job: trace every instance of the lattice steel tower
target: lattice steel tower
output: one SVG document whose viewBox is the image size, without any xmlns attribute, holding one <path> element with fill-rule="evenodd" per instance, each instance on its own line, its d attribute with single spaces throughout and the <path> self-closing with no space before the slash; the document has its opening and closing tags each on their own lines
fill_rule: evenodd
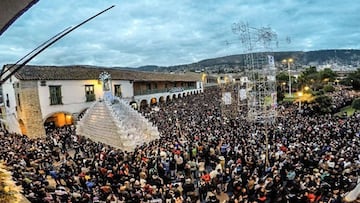
<svg viewBox="0 0 360 203">
<path fill-rule="evenodd" d="M 247 117 L 249 121 L 265 123 L 269 124 L 275 122 L 277 113 L 276 112 L 276 70 L 274 58 L 272 52 L 273 51 L 272 47 L 278 45 L 277 34 L 269 27 L 265 27 L 257 28 L 251 27 L 246 23 L 234 23 L 232 26 L 233 33 L 237 35 L 245 48 L 245 74 L 248 80 L 246 84 L 247 106 L 248 110 L 247 113 Z"/>
</svg>

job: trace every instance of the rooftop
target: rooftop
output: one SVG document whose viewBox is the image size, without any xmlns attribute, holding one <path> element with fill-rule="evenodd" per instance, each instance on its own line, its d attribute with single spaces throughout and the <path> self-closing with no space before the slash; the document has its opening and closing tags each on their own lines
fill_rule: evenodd
<svg viewBox="0 0 360 203">
<path fill-rule="evenodd" d="M 82 65 L 62 66 L 44 66 L 26 65 L 16 72 L 14 76 L 20 80 L 87 80 L 98 79 L 100 73 L 104 71 L 108 72 L 113 80 L 122 80 L 145 81 L 183 81 L 187 82 L 194 81 L 199 81 L 202 75 L 193 73 L 179 74 L 169 74 L 163 73 L 147 72 L 132 70 L 126 70 L 118 68 L 111 68 L 91 66 Z M 5 65 L 3 69 L 4 70 L 12 65 Z"/>
</svg>

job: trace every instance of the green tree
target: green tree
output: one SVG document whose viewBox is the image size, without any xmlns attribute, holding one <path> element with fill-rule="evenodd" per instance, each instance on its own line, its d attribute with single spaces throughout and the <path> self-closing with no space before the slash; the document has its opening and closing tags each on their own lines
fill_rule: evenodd
<svg viewBox="0 0 360 203">
<path fill-rule="evenodd" d="M 283 91 L 288 90 L 289 80 L 289 76 L 288 72 L 284 71 L 280 72 L 276 75 L 277 86 Z M 296 85 L 295 81 L 295 77 L 291 76 L 291 81 L 293 88 Z"/>
<path fill-rule="evenodd" d="M 316 67 L 312 66 L 307 68 L 300 74 L 300 75 L 298 78 L 299 87 L 309 86 L 311 89 L 316 90 L 320 88 L 318 87 L 322 86 L 319 84 L 320 78 L 318 71 L 317 72 Z"/>
<path fill-rule="evenodd" d="M 277 89 L 278 101 L 282 101 L 281 96 L 279 99 L 279 95 L 281 92 L 283 96 L 284 95 L 284 91 L 285 91 L 287 87 L 288 89 L 288 79 L 289 77 L 287 73 L 285 72 L 280 72 L 276 75 Z"/>
<path fill-rule="evenodd" d="M 311 66 L 307 68 L 306 68 L 303 73 L 303 75 L 307 76 L 311 75 L 316 74 L 318 73 L 317 68 L 315 66 Z"/>
<path fill-rule="evenodd" d="M 279 84 L 280 82 L 280 84 L 284 82 L 287 83 L 289 79 L 289 74 L 287 72 L 281 71 L 283 72 L 279 72 L 276 76 L 276 79 Z"/>
<path fill-rule="evenodd" d="M 352 104 L 352 108 L 359 110 L 360 110 L 360 98 L 355 98 L 357 99 L 353 100 Z"/>
<path fill-rule="evenodd" d="M 320 95 L 316 97 L 314 101 L 314 110 L 318 112 L 323 114 L 326 113 L 331 113 L 332 109 L 332 100 L 329 96 L 325 95 Z"/>
<path fill-rule="evenodd" d="M 319 72 L 319 79 L 323 82 L 328 83 L 326 82 L 331 82 L 335 81 L 335 80 L 337 76 L 337 75 L 333 70 L 329 68 L 326 68 L 320 71 Z"/>
<path fill-rule="evenodd" d="M 343 80 L 345 81 L 342 81 L 342 84 L 351 86 L 356 90 L 360 90 L 360 68 L 358 68 L 355 72 L 351 73 L 347 76 L 348 77 Z"/>
<path fill-rule="evenodd" d="M 335 90 L 334 86 L 330 85 L 325 85 L 323 88 L 324 92 L 334 92 Z"/>
<path fill-rule="evenodd" d="M 285 97 L 284 90 L 283 92 L 282 87 L 281 89 L 279 85 L 277 88 L 277 103 L 278 103 L 282 102 Z"/>
</svg>

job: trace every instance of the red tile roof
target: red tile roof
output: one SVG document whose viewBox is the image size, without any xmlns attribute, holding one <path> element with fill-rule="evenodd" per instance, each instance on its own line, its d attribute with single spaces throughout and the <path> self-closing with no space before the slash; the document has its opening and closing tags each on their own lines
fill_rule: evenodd
<svg viewBox="0 0 360 203">
<path fill-rule="evenodd" d="M 147 72 L 132 70 L 126 70 L 118 68 L 111 68 L 91 66 L 80 65 L 66 66 L 44 66 L 26 65 L 14 74 L 15 77 L 21 80 L 83 80 L 98 79 L 101 72 L 105 71 L 111 74 L 111 78 L 115 80 L 122 80 L 145 81 L 182 81 L 186 82 L 195 81 L 200 81 L 202 75 L 193 73 L 181 74 L 173 74 L 163 73 Z M 5 65 L 3 69 L 4 70 L 11 65 Z"/>
</svg>

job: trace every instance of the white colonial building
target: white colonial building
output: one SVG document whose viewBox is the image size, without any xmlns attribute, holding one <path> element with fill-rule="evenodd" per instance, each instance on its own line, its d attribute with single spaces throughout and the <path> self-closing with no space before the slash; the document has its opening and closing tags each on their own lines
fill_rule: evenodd
<svg viewBox="0 0 360 203">
<path fill-rule="evenodd" d="M 61 126 L 74 124 L 82 113 L 96 102 L 104 98 L 104 94 L 110 92 L 111 96 L 115 96 L 120 98 L 128 104 L 136 108 L 142 108 L 149 105 L 155 105 L 192 94 L 196 94 L 204 92 L 200 74 L 184 75 L 167 74 L 135 71 L 112 68 L 85 66 L 33 66 L 27 65 L 14 74 L 13 76 L 2 84 L 3 97 L 4 105 L 2 109 L 2 125 L 10 132 L 28 135 L 30 137 L 34 137 L 45 136 L 45 126 L 50 125 Z M 107 72 L 109 77 L 100 79 L 99 74 Z M 2 72 L 6 71 L 10 65 L 4 65 Z"/>
</svg>

